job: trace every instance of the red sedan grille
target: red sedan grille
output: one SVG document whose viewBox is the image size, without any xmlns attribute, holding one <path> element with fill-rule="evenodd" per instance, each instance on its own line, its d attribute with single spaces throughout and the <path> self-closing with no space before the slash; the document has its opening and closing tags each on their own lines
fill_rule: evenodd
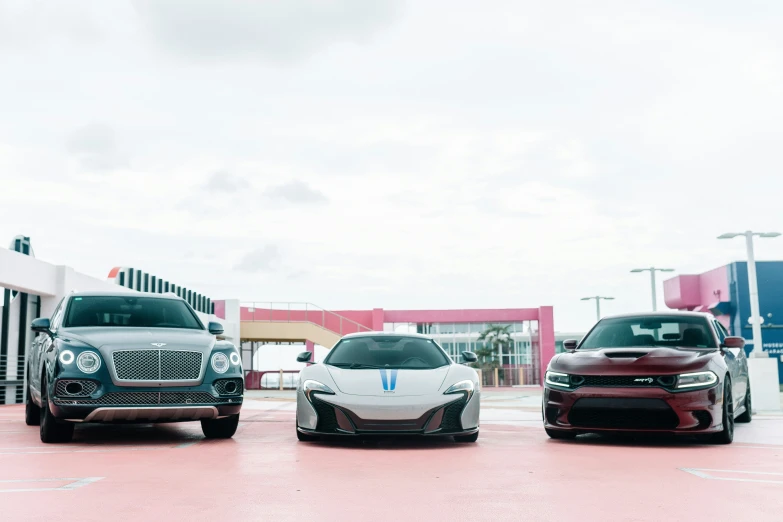
<svg viewBox="0 0 783 522">
<path fill-rule="evenodd" d="M 568 417 L 569 424 L 578 428 L 628 429 L 637 430 L 671 430 L 676 429 L 679 423 L 679 417 L 664 400 L 656 399 L 613 398 L 583 398 L 577 400 L 571 408 Z"/>
</svg>

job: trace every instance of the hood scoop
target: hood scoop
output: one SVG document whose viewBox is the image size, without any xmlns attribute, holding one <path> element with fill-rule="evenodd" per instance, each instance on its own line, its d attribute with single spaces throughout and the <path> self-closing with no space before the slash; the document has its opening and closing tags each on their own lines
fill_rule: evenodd
<svg viewBox="0 0 783 522">
<path fill-rule="evenodd" d="M 611 350 L 605 352 L 604 355 L 609 358 L 632 358 L 637 359 L 645 355 L 649 352 L 641 352 L 619 351 Z"/>
</svg>

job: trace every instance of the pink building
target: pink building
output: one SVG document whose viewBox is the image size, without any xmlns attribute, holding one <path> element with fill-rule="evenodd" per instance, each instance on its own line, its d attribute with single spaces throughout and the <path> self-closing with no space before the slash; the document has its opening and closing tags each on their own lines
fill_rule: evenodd
<svg viewBox="0 0 783 522">
<path fill-rule="evenodd" d="M 329 311 L 305 303 L 244 303 L 239 306 L 240 334 L 243 346 L 256 346 L 251 343 L 292 342 L 304 343 L 310 351 L 318 344 L 329 349 L 342 335 L 364 331 L 410 331 L 432 335 L 457 362 L 462 351 L 475 351 L 480 344 L 477 338 L 490 325 L 507 326 L 514 342 L 512 348 L 500 354 L 498 380 L 500 385 L 540 385 L 547 365 L 555 353 L 555 339 L 552 307 L 507 309 L 423 310 L 386 310 L 382 309 Z M 231 301 L 214 301 L 214 313 L 221 318 L 226 318 Z M 495 375 L 483 375 L 486 384 L 495 384 Z M 251 352 L 248 360 L 252 365 L 254 348 L 249 348 Z"/>
</svg>

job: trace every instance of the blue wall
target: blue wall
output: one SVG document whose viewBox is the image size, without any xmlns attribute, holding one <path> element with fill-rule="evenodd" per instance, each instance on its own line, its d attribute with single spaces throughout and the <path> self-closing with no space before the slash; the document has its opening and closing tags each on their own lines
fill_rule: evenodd
<svg viewBox="0 0 783 522">
<path fill-rule="evenodd" d="M 762 327 L 762 349 L 778 360 L 780 377 L 783 385 L 783 362 L 781 358 L 783 354 L 783 261 L 758 261 L 756 265 L 759 294 L 760 313 L 764 320 Z M 730 328 L 732 335 L 739 335 L 750 341 L 752 337 L 752 330 L 748 320 L 750 316 L 750 308 L 747 269 L 747 262 L 736 262 L 729 265 L 728 273 L 731 307 L 732 311 Z M 747 354 L 752 348 L 752 344 L 746 347 Z"/>
</svg>

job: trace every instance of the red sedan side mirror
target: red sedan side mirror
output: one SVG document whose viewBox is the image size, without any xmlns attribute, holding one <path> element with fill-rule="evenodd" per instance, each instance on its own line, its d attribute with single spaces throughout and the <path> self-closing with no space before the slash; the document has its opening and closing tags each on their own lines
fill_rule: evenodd
<svg viewBox="0 0 783 522">
<path fill-rule="evenodd" d="M 744 348 L 745 342 L 744 338 L 737 336 L 727 336 L 723 342 L 722 347 L 729 348 L 735 348 L 740 349 Z"/>
</svg>

